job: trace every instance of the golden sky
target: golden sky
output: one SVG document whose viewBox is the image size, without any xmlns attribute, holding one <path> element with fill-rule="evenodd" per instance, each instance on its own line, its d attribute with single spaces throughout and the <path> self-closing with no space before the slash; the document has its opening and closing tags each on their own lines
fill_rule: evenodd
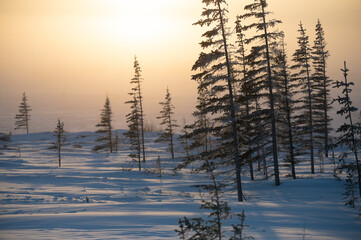
<svg viewBox="0 0 361 240">
<path fill-rule="evenodd" d="M 202 8 L 201 0 L 39 0 L 0 0 L 0 131 L 9 131 L 13 126 L 13 121 L 22 92 L 26 92 L 33 110 L 34 125 L 47 115 L 46 119 L 51 123 L 47 129 L 41 129 L 44 125 L 32 126 L 38 131 L 49 131 L 55 126 L 57 117 L 65 118 L 65 124 L 74 130 L 90 130 L 96 123 L 106 95 L 108 95 L 115 115 L 114 122 L 115 127 L 125 127 L 125 115 L 130 107 L 122 103 L 128 100 L 129 82 L 133 74 L 133 59 L 136 54 L 143 71 L 144 106 L 148 121 L 154 122 L 160 108 L 158 104 L 164 98 L 166 86 L 170 88 L 176 110 L 177 118 L 181 119 L 184 115 L 188 118 L 193 110 L 196 97 L 196 84 L 190 80 L 191 67 L 201 50 L 198 44 L 201 34 L 206 30 L 191 24 L 199 19 Z M 355 87 L 355 103 L 361 103 L 361 67 L 360 63 L 361 49 L 359 42 L 361 38 L 361 0 L 269 0 L 270 9 L 275 13 L 274 17 L 284 21 L 278 28 L 285 31 L 288 49 L 291 54 L 296 47 L 298 23 L 302 21 L 313 43 L 314 27 L 319 17 L 323 25 L 330 53 L 328 73 L 334 80 L 343 77 L 339 71 L 344 60 L 348 61 L 351 79 L 360 86 Z M 230 22 L 229 27 L 233 28 L 236 14 L 242 13 L 244 4 L 253 0 L 229 0 Z M 73 129 L 71 122 L 78 124 Z M 84 127 L 79 129 L 79 123 Z"/>
</svg>

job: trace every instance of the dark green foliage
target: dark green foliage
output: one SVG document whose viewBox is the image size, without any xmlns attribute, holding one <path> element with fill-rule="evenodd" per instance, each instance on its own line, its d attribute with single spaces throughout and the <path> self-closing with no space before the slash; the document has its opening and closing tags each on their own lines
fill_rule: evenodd
<svg viewBox="0 0 361 240">
<path fill-rule="evenodd" d="M 169 149 L 171 153 L 172 157 L 173 160 L 174 158 L 174 128 L 178 127 L 177 123 L 176 125 L 176 120 L 173 119 L 174 111 L 173 113 L 174 107 L 171 101 L 172 99 L 168 88 L 167 87 L 166 92 L 165 100 L 166 101 L 158 103 L 162 106 L 162 110 L 160 112 L 160 116 L 156 118 L 161 120 L 161 125 L 164 125 L 165 127 L 161 134 L 156 141 L 157 142 L 164 142 L 168 143 Z"/>
<path fill-rule="evenodd" d="M 18 129 L 25 129 L 27 133 L 28 135 L 29 133 L 29 123 L 31 115 L 29 114 L 32 109 L 31 108 L 28 104 L 26 95 L 27 94 L 23 93 L 21 102 L 19 106 L 19 114 L 16 114 L 15 119 L 15 130 Z"/>
<path fill-rule="evenodd" d="M 113 145 L 112 140 L 113 142 L 112 135 L 112 112 L 109 99 L 107 96 L 106 99 L 103 110 L 101 110 L 101 118 L 100 123 L 95 126 L 99 129 L 95 131 L 99 137 L 95 140 L 101 144 L 95 146 L 92 150 L 97 151 L 105 149 L 105 150 L 110 152 L 111 154 L 113 151 Z"/>
</svg>

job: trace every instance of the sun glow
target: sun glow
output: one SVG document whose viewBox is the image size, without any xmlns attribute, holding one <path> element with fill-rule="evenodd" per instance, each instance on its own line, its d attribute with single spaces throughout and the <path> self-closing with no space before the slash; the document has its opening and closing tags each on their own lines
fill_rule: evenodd
<svg viewBox="0 0 361 240">
<path fill-rule="evenodd" d="M 102 25 L 100 27 L 104 33 L 108 35 L 110 34 L 117 37 L 123 42 L 131 44 L 145 44 L 154 43 L 162 40 L 166 35 L 171 33 L 174 28 L 175 20 L 172 16 L 171 12 L 175 9 L 175 5 L 176 1 L 162 0 L 156 0 L 152 1 L 146 0 L 119 1 L 115 0 L 110 0 L 108 1 L 104 1 L 104 7 L 113 10 L 113 14 L 105 16 L 101 16 L 102 19 L 98 22 Z"/>
</svg>

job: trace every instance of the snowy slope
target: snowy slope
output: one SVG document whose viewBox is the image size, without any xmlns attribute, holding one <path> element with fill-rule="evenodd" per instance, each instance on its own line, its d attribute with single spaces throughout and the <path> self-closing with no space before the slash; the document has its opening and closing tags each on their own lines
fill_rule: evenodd
<svg viewBox="0 0 361 240">
<path fill-rule="evenodd" d="M 0 239 L 177 239 L 176 231 L 178 219 L 184 216 L 205 216 L 207 213 L 199 209 L 201 199 L 197 188 L 191 187 L 206 180 L 189 171 L 175 172 L 173 170 L 180 160 L 171 160 L 164 144 L 154 144 L 155 133 L 146 134 L 147 161 L 145 173 L 137 171 L 137 163 L 128 160 L 128 144 L 122 139 L 119 153 L 109 154 L 91 152 L 94 142 L 94 134 L 88 132 L 68 134 L 68 144 L 64 150 L 62 168 L 57 168 L 56 151 L 48 148 L 54 139 L 51 133 L 39 133 L 27 135 L 15 135 L 10 143 L 0 141 Z M 275 187 L 272 180 L 251 182 L 247 177 L 243 178 L 245 192 L 248 202 L 237 203 L 234 193 L 228 196 L 230 204 L 237 213 L 244 209 L 247 217 L 245 223 L 251 226 L 245 232 L 257 239 L 361 239 L 361 222 L 357 210 L 345 207 L 341 195 L 344 191 L 343 184 L 333 178 L 332 174 L 327 172 L 311 176 L 308 172 L 308 166 L 298 166 L 300 179 L 294 180 L 283 177 L 281 186 Z M 155 172 L 155 162 L 159 154 L 165 169 L 161 177 Z"/>
</svg>

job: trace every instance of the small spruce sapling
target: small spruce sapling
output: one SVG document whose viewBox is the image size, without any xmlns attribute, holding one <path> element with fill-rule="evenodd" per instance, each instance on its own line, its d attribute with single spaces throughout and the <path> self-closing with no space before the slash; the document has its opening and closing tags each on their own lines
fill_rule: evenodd
<svg viewBox="0 0 361 240">
<path fill-rule="evenodd" d="M 176 120 L 173 119 L 174 111 L 173 113 L 174 107 L 172 103 L 172 99 L 168 87 L 166 90 L 165 102 L 160 102 L 161 107 L 162 105 L 162 109 L 160 112 L 160 116 L 156 118 L 161 120 L 161 125 L 165 125 L 165 129 L 164 130 L 156 141 L 157 142 L 167 142 L 171 153 L 172 159 L 174 159 L 174 129 L 179 126 L 176 124 Z"/>
<path fill-rule="evenodd" d="M 245 217 L 244 212 L 238 215 L 231 212 L 231 207 L 229 207 L 227 202 L 223 200 L 224 198 L 223 188 L 227 185 L 216 180 L 216 168 L 217 164 L 206 159 L 205 159 L 203 163 L 202 169 L 205 170 L 210 180 L 210 184 L 201 185 L 200 188 L 204 190 L 210 198 L 207 200 L 203 200 L 200 209 L 204 209 L 210 211 L 207 220 L 200 217 L 190 219 L 186 217 L 178 221 L 179 225 L 179 230 L 176 230 L 181 239 L 204 239 L 211 240 L 216 239 L 221 240 L 226 238 L 226 234 L 224 227 L 225 221 L 236 215 L 241 219 L 241 223 L 236 225 L 232 225 L 234 234 L 229 240 L 244 239 L 253 239 L 250 237 L 243 237 L 243 231 L 246 226 L 244 222 Z"/>
<path fill-rule="evenodd" d="M 56 127 L 54 131 L 54 136 L 56 136 L 56 142 L 54 143 L 56 150 L 57 148 L 58 154 L 58 166 L 61 167 L 61 154 L 62 146 L 63 146 L 65 141 L 65 137 L 64 132 L 65 134 L 64 127 L 64 123 L 59 120 L 61 119 L 58 119 L 58 122 Z"/>
<path fill-rule="evenodd" d="M 97 137 L 96 142 L 98 142 L 103 143 L 94 147 L 93 150 L 96 151 L 103 149 L 105 149 L 111 153 L 113 152 L 113 145 L 112 140 L 113 142 L 112 133 L 112 112 L 109 99 L 107 96 L 106 99 L 103 110 L 101 110 L 101 121 L 95 126 L 99 128 L 96 132 L 98 135 L 98 139 Z"/>
<path fill-rule="evenodd" d="M 19 114 L 16 114 L 15 119 L 15 130 L 18 129 L 26 129 L 27 134 L 29 134 L 29 125 L 30 117 L 31 115 L 29 114 L 32 109 L 31 108 L 29 104 L 28 106 L 28 101 L 25 93 L 23 93 L 21 102 L 19 106 Z"/>
</svg>

